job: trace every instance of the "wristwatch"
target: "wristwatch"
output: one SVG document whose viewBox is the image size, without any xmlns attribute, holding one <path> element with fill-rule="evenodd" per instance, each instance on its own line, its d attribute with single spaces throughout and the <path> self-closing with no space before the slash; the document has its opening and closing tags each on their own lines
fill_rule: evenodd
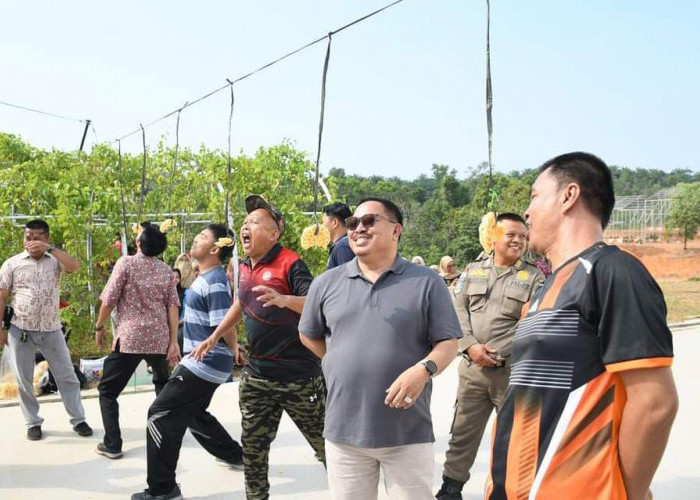
<svg viewBox="0 0 700 500">
<path fill-rule="evenodd" d="M 419 364 L 423 365 L 428 373 L 430 378 L 431 378 L 436 374 L 438 369 L 436 363 L 429 359 L 428 359 L 421 361 Z"/>
<path fill-rule="evenodd" d="M 94 330 L 97 331 L 101 331 L 105 329 L 105 326 L 103 325 L 101 326 L 95 325 Z"/>
<path fill-rule="evenodd" d="M 49 246 L 46 252 L 50 254 L 54 251 L 56 247 L 53 245 L 49 245 Z"/>
</svg>

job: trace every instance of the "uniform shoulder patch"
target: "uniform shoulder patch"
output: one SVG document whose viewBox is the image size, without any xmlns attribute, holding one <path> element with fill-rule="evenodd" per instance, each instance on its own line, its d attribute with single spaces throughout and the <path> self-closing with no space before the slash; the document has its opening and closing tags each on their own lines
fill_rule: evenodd
<svg viewBox="0 0 700 500">
<path fill-rule="evenodd" d="M 469 271 L 469 276 L 472 277 L 487 277 L 488 275 L 485 269 L 478 267 L 480 268 L 470 268 Z"/>
<path fill-rule="evenodd" d="M 527 281 L 530 275 L 529 271 L 523 270 L 521 270 L 516 273 L 516 279 L 520 281 Z"/>
</svg>

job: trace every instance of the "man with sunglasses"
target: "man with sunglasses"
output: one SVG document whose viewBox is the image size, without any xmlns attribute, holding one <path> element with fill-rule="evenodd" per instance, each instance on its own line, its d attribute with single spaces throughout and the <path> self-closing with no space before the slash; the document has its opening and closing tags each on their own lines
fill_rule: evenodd
<svg viewBox="0 0 700 500">
<path fill-rule="evenodd" d="M 510 357 L 513 346 L 514 328 L 520 317 L 523 306 L 544 281 L 544 275 L 533 265 L 521 259 L 527 245 L 527 227 L 524 219 L 516 213 L 502 213 L 497 216 L 496 221 L 503 234 L 488 254 L 467 266 L 454 288 L 453 299 L 464 336 L 458 343 L 464 359 L 459 363 L 459 379 L 453 424 L 443 472 L 443 483 L 435 498 L 439 500 L 462 500 L 461 490 L 469 477 L 488 420 L 493 410 L 499 410 L 503 404 L 510 376 Z"/>
<path fill-rule="evenodd" d="M 324 440 L 322 435 L 325 403 L 325 388 L 318 359 L 299 341 L 298 322 L 312 278 L 308 268 L 298 254 L 282 246 L 279 241 L 285 229 L 284 219 L 280 211 L 259 195 L 249 195 L 245 201 L 247 216 L 240 229 L 240 240 L 246 256 L 239 264 L 239 295 L 216 330 L 193 350 L 191 356 L 196 360 L 200 360 L 215 347 L 219 339 L 243 318 L 248 342 L 249 357 L 241 376 L 239 388 L 239 401 L 241 412 L 242 440 L 246 495 L 247 500 L 266 500 L 269 496 L 268 466 L 271 443 L 275 438 L 283 411 L 289 415 L 314 450 L 316 458 L 325 464 Z M 240 351 L 236 348 L 235 356 L 238 364 L 244 364 Z"/>
<path fill-rule="evenodd" d="M 457 340 L 462 334 L 448 291 L 439 275 L 428 268 L 410 263 L 397 253 L 402 229 L 402 213 L 393 202 L 379 198 L 366 198 L 360 202 L 353 216 L 346 220 L 350 245 L 357 259 L 320 275 L 311 286 L 299 326 L 301 341 L 323 361 L 323 370 L 328 386 L 325 427 L 329 487 L 334 500 L 376 498 L 380 468 L 384 474 L 389 496 L 400 499 L 426 499 L 432 496 L 434 438 L 430 410 L 431 378 L 441 372 L 457 355 Z"/>
<path fill-rule="evenodd" d="M 59 313 L 59 285 L 61 272 L 71 273 L 79 269 L 79 263 L 71 256 L 51 244 L 48 224 L 41 219 L 27 221 L 24 232 L 24 251 L 6 260 L 0 269 L 0 324 L 4 318 L 5 306 L 11 295 L 14 312 L 8 334 L 0 327 L 0 344 L 7 346 L 13 370 L 18 382 L 20 406 L 27 425 L 27 439 L 32 440 L 41 440 L 43 419 L 39 415 L 39 404 L 34 394 L 33 377 L 36 350 L 39 349 L 47 361 L 54 377 L 74 431 L 81 436 L 90 436 L 94 433 L 85 420 L 85 414 L 80 395 L 80 385 L 75 373 L 67 346 L 62 334 Z"/>
</svg>

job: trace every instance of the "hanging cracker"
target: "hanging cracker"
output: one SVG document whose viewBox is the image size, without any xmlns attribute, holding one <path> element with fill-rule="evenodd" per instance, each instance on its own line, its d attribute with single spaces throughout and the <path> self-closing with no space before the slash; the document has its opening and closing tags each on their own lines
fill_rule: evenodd
<svg viewBox="0 0 700 500">
<path fill-rule="evenodd" d="M 321 248 L 326 248 L 330 242 L 331 239 L 329 230 L 324 226 L 317 224 L 313 224 L 304 228 L 301 237 L 301 245 L 304 250 L 308 249 L 314 246 Z"/>
<path fill-rule="evenodd" d="M 173 219 L 167 219 L 161 223 L 159 227 L 160 232 L 165 234 L 166 233 L 171 229 L 177 227 L 177 222 Z"/>
<path fill-rule="evenodd" d="M 502 238 L 504 234 L 504 229 L 502 225 L 495 220 L 497 216 L 495 212 L 487 212 L 482 218 L 479 228 L 479 240 L 486 254 L 492 253 L 496 241 Z"/>
</svg>

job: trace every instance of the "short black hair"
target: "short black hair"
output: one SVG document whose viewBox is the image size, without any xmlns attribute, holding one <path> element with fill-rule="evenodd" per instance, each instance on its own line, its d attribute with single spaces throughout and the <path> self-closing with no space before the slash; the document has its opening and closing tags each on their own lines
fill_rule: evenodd
<svg viewBox="0 0 700 500">
<path fill-rule="evenodd" d="M 346 204 L 339 202 L 335 202 L 330 204 L 323 207 L 323 213 L 330 217 L 334 217 L 340 220 L 343 225 L 345 225 L 345 220 L 352 215 L 350 208 Z"/>
<path fill-rule="evenodd" d="M 36 219 L 28 221 L 25 225 L 25 228 L 35 230 L 40 230 L 48 234 L 50 233 L 49 226 L 47 222 L 41 219 Z"/>
<path fill-rule="evenodd" d="M 516 213 L 508 212 L 504 212 L 506 213 L 501 213 L 497 215 L 496 221 L 499 222 L 503 220 L 510 220 L 522 223 L 523 225 L 527 226 L 525 219 L 520 215 Z"/>
<path fill-rule="evenodd" d="M 213 234 L 215 243 L 220 238 L 231 238 L 235 240 L 236 236 L 229 228 L 228 231 L 223 224 L 211 223 L 204 227 L 204 230 L 209 230 Z M 233 255 L 233 246 L 229 247 L 224 246 L 219 248 L 218 256 L 221 263 L 225 262 Z"/>
<path fill-rule="evenodd" d="M 581 152 L 573 152 L 558 156 L 546 162 L 539 167 L 539 173 L 549 170 L 556 180 L 560 188 L 568 183 L 573 182 L 579 185 L 581 192 L 581 199 L 589 210 L 600 219 L 603 230 L 607 227 L 615 204 L 615 200 L 612 176 L 609 168 L 601 159 L 589 153 Z"/>
<path fill-rule="evenodd" d="M 143 254 L 147 256 L 154 257 L 164 252 L 167 246 L 167 238 L 165 234 L 161 232 L 158 226 L 149 222 L 144 222 L 140 224 L 143 229 L 138 238 L 140 245 L 140 249 Z"/>
<path fill-rule="evenodd" d="M 382 204 L 386 211 L 390 213 L 395 221 L 402 225 L 403 225 L 403 216 L 401 211 L 397 205 L 391 201 L 387 199 L 376 197 L 366 197 L 359 201 L 358 206 L 366 202 L 373 201 Z"/>
</svg>

